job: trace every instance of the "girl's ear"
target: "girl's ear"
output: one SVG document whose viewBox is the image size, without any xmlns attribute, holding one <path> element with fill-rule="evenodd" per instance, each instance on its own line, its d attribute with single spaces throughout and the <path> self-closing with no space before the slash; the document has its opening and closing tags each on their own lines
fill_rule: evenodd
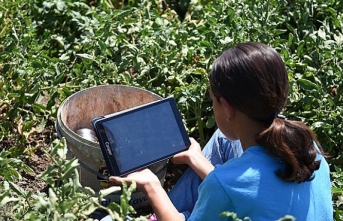
<svg viewBox="0 0 343 221">
<path fill-rule="evenodd" d="M 231 119 L 234 116 L 235 112 L 235 108 L 230 104 L 228 102 L 225 98 L 221 97 L 220 100 L 220 101 L 224 108 L 227 115 L 227 119 Z"/>
</svg>

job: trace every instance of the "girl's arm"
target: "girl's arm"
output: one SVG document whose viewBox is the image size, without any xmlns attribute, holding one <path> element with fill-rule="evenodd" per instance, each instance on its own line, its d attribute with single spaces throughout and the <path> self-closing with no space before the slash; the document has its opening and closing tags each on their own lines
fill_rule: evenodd
<svg viewBox="0 0 343 221">
<path fill-rule="evenodd" d="M 143 170 L 132 173 L 125 177 L 115 177 L 113 176 L 108 179 L 116 184 L 120 184 L 123 182 L 130 184 L 135 181 L 138 189 L 145 194 L 149 201 L 159 221 L 183 221 L 182 217 L 170 200 L 167 194 L 163 188 L 157 176 L 148 169 Z M 192 138 L 190 138 L 191 142 L 191 145 L 188 150 L 178 154 L 173 157 L 172 161 L 176 164 L 187 164 L 203 179 L 215 168 L 203 155 L 201 151 L 200 145 Z"/>
<path fill-rule="evenodd" d="M 143 192 L 148 199 L 159 221 L 183 221 L 182 217 L 170 200 L 167 194 L 161 185 L 159 180 L 156 175 L 152 173 L 149 169 L 144 169 L 144 170 L 136 172 L 130 174 L 126 177 L 115 177 L 113 176 L 108 179 L 113 182 L 119 184 L 123 182 L 129 183 L 136 182 L 138 189 Z"/>
<path fill-rule="evenodd" d="M 145 189 L 144 193 L 147 197 L 149 200 L 151 206 L 159 221 L 179 221 L 184 220 L 180 213 L 179 213 L 170 200 L 167 194 L 161 185 L 153 187 L 152 187 Z"/>
</svg>

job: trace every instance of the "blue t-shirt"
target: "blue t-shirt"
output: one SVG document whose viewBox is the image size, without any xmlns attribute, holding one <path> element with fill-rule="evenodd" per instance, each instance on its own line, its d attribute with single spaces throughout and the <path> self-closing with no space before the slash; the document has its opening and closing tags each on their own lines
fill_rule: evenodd
<svg viewBox="0 0 343 221">
<path fill-rule="evenodd" d="M 236 213 L 238 218 L 243 219 L 248 216 L 252 221 L 272 221 L 277 220 L 287 215 L 291 215 L 300 221 L 312 221 L 316 220 L 325 221 L 333 221 L 333 211 L 331 193 L 331 187 L 329 167 L 325 159 L 320 155 L 321 160 L 320 169 L 314 172 L 315 176 L 313 180 L 309 182 L 296 183 L 283 181 L 274 173 L 279 169 L 284 167 L 284 164 L 270 155 L 260 146 L 254 146 L 247 149 L 240 158 L 231 159 L 223 165 L 219 165 L 207 176 L 199 187 L 199 198 L 188 221 L 198 220 L 211 221 L 228 220 L 228 217 L 223 218 L 219 216 L 222 212 L 227 211 Z"/>
</svg>

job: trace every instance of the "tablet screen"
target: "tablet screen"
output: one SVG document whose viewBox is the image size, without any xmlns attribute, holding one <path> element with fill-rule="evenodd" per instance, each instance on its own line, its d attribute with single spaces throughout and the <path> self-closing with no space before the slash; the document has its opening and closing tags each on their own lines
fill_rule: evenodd
<svg viewBox="0 0 343 221">
<path fill-rule="evenodd" d="M 186 132 L 175 104 L 170 102 L 173 100 L 169 99 L 130 111 L 102 120 L 101 124 L 105 133 L 107 141 L 115 159 L 117 168 L 120 174 L 124 174 L 152 163 L 166 158 L 186 149 L 189 145 L 189 141 L 188 136 L 184 136 Z"/>
</svg>

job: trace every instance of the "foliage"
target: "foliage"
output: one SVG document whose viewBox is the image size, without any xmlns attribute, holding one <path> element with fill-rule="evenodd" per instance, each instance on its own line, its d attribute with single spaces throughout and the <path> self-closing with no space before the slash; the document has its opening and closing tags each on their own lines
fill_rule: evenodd
<svg viewBox="0 0 343 221">
<path fill-rule="evenodd" d="M 243 218 L 243 220 L 237 217 L 237 214 L 232 212 L 223 212 L 223 213 L 219 215 L 222 217 L 227 217 L 231 219 L 229 220 L 236 221 L 253 221 L 248 217 Z M 275 221 L 295 221 L 296 219 L 292 216 L 286 215 L 286 216 L 281 218 Z"/>
<path fill-rule="evenodd" d="M 191 134 L 200 138 L 203 144 L 214 129 L 209 100 L 206 95 L 207 74 L 214 59 L 225 49 L 238 42 L 251 41 L 259 41 L 269 44 L 279 51 L 287 64 L 291 86 L 291 93 L 288 105 L 284 112 L 289 118 L 303 120 L 315 130 L 321 142 L 328 152 L 338 155 L 342 144 L 341 112 L 342 100 L 341 96 L 342 62 L 342 6 L 335 1 L 250 1 L 218 1 L 211 5 L 207 1 L 171 2 L 175 6 L 175 10 L 162 1 L 106 1 L 36 0 L 29 2 L 14 0 L 3 2 L 1 18 L 2 27 L 1 44 L 1 106 L 6 113 L 2 120 L 1 137 L 9 136 L 18 141 L 18 146 L 23 147 L 32 130 L 42 131 L 48 120 L 55 117 L 59 103 L 74 92 L 87 87 L 103 84 L 124 84 L 142 87 L 163 96 L 173 95 L 184 102 L 179 102 L 179 108 L 185 116 L 185 123 Z M 189 8 L 183 21 L 175 11 L 181 11 L 180 6 Z M 198 96 L 194 105 L 189 105 L 192 96 Z M 12 131 L 12 124 L 18 125 L 18 131 Z"/>
<path fill-rule="evenodd" d="M 342 150 L 343 132 L 342 124 L 343 32 L 343 4 L 338 0 L 269 0 L 265 1 L 259 0 L 214 0 L 180 0 L 156 1 L 142 0 L 0 0 L 0 142 L 9 152 L 2 152 L 1 158 L 20 157 L 36 146 L 27 146 L 28 141 L 35 134 L 39 134 L 56 119 L 56 114 L 60 103 L 74 92 L 93 86 L 107 84 L 118 84 L 131 85 L 147 89 L 164 97 L 172 95 L 176 98 L 186 126 L 191 136 L 198 138 L 203 145 L 211 135 L 215 128 L 208 92 L 208 82 L 207 75 L 215 58 L 225 49 L 239 42 L 258 41 L 271 45 L 281 54 L 287 66 L 290 82 L 290 93 L 288 105 L 283 112 L 288 118 L 301 120 L 308 124 L 316 133 L 323 147 L 332 157 L 330 161 L 332 170 L 336 214 L 341 213 L 341 205 L 336 191 L 342 191 L 342 186 L 338 185 L 342 173 L 334 167 L 341 168 L 343 164 Z M 12 179 L 20 175 L 10 168 L 6 177 L 7 183 L 11 186 Z M 13 161 L 3 165 L 15 167 L 20 166 Z"/>
<path fill-rule="evenodd" d="M 332 173 L 332 190 L 333 196 L 334 206 L 336 209 L 334 215 L 335 220 L 343 220 L 343 173 L 342 169 L 336 166 L 335 167 L 335 173 Z"/>
<path fill-rule="evenodd" d="M 19 159 L 11 158 L 9 157 L 10 153 L 11 152 L 7 151 L 4 150 L 0 152 L 0 167 L 1 169 L 0 174 L 0 178 L 1 176 L 3 180 L 9 181 L 13 181 L 16 179 L 22 179 L 21 172 L 29 173 L 27 174 L 33 174 L 33 170 L 25 164 Z"/>
<path fill-rule="evenodd" d="M 78 170 L 77 169 L 78 163 L 76 159 L 66 160 L 67 147 L 64 139 L 62 141 L 55 140 L 52 145 L 52 149 L 49 155 L 53 162 L 53 164 L 47 168 L 48 169 L 39 176 L 49 185 L 48 192 L 43 192 L 33 193 L 22 188 L 15 183 L 21 178 L 13 171 L 13 178 L 9 178 L 8 173 L 2 171 L 10 166 L 1 164 L 0 170 L 5 176 L 6 180 L 3 181 L 0 187 L 1 192 L 0 197 L 0 206 L 3 210 L 0 216 L 1 218 L 13 220 L 94 220 L 89 216 L 97 209 L 101 209 L 107 212 L 116 220 L 125 220 L 128 215 L 135 213 L 133 209 L 128 203 L 132 193 L 135 189 L 135 184 L 128 187 L 123 185 L 124 193 L 121 197 L 121 204 L 112 203 L 107 207 L 102 206 L 100 202 L 108 195 L 121 190 L 120 187 L 115 186 L 100 191 L 97 195 L 90 187 L 83 187 L 79 182 Z M 2 160 L 10 163 L 16 160 L 7 157 Z M 146 220 L 143 216 L 134 220 Z M 29 168 L 24 167 L 27 172 Z"/>
</svg>

